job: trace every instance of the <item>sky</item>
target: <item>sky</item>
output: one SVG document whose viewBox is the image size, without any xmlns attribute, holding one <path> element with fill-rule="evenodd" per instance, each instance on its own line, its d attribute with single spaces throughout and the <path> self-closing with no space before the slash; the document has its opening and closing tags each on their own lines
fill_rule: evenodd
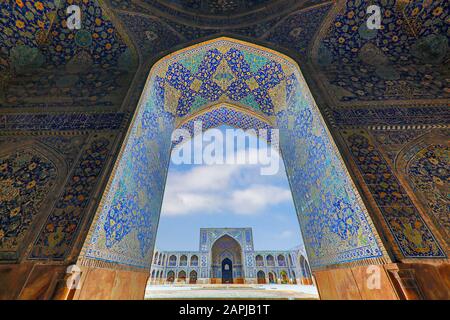
<svg viewBox="0 0 450 320">
<path fill-rule="evenodd" d="M 274 175 L 261 175 L 261 168 L 269 165 L 253 164 L 218 164 L 178 164 L 177 157 L 183 154 L 178 148 L 172 152 L 172 158 L 170 163 L 157 235 L 156 248 L 160 250 L 170 251 L 177 250 L 199 250 L 199 232 L 201 227 L 252 227 L 255 250 L 286 250 L 302 244 L 299 225 L 283 163 L 277 152 L 273 152 L 271 159 L 279 164 L 279 171 Z M 253 156 L 258 155 L 256 144 L 259 139 L 259 149 L 269 153 L 267 143 L 253 135 L 245 145 L 230 147 L 223 152 L 225 159 L 233 155 L 243 160 L 246 153 Z M 210 142 L 203 142 L 203 146 L 193 144 L 193 139 L 180 146 L 188 149 L 190 143 L 191 152 L 204 150 Z M 217 138 L 209 140 L 220 144 L 226 145 L 225 130 L 234 128 L 223 126 L 217 129 L 224 135 L 223 140 Z M 242 136 L 242 131 L 238 131 L 238 136 Z"/>
</svg>

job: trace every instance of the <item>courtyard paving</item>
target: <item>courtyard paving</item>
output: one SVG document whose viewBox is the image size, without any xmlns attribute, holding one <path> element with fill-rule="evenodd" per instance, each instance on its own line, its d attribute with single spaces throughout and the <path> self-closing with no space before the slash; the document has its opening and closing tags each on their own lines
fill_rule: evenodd
<svg viewBox="0 0 450 320">
<path fill-rule="evenodd" d="M 186 285 L 175 284 L 175 285 L 147 285 L 145 299 L 183 299 L 190 300 L 213 299 L 265 299 L 310 300 L 319 299 L 316 287 L 312 286 L 296 285 L 277 285 L 273 284 L 259 285 L 252 285 L 248 284 L 242 285 L 215 285 L 208 284 Z"/>
</svg>

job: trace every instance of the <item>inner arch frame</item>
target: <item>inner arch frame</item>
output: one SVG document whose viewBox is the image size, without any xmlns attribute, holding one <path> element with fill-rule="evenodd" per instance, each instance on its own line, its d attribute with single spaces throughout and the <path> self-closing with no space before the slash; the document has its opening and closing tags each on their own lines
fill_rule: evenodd
<svg viewBox="0 0 450 320">
<path fill-rule="evenodd" d="M 143 114 L 149 103 L 155 105 L 161 102 L 156 89 L 151 87 L 160 73 L 171 61 L 175 61 L 183 53 L 205 47 L 222 41 L 234 45 L 257 50 L 265 56 L 274 57 L 290 64 L 298 87 L 294 97 L 286 97 L 286 105 L 291 100 L 294 110 L 289 110 L 289 105 L 279 106 L 281 110 L 276 111 L 278 127 L 285 133 L 284 145 L 291 155 L 288 161 L 283 157 L 288 173 L 288 178 L 303 236 L 310 235 L 314 239 L 305 242 L 308 255 L 312 255 L 311 269 L 316 270 L 339 264 L 362 265 L 391 262 L 389 257 L 374 226 L 370 216 L 346 168 L 343 160 L 313 98 L 297 63 L 289 57 L 274 50 L 247 42 L 226 37 L 220 37 L 179 50 L 159 60 L 152 68 L 146 82 L 145 87 L 99 206 L 78 262 L 82 265 L 102 265 L 115 268 L 119 266 L 148 269 L 149 265 L 145 258 L 153 250 L 160 209 L 170 155 L 148 149 L 152 157 L 159 157 L 163 166 L 158 165 L 159 171 L 158 177 L 163 176 L 164 182 L 158 181 L 162 190 L 154 198 L 159 197 L 159 207 L 152 204 L 156 217 L 143 217 L 154 224 L 141 232 L 130 236 L 130 232 L 117 239 L 110 239 L 110 245 L 104 246 L 107 219 L 117 203 L 116 194 L 129 192 L 122 190 L 119 183 L 123 180 L 123 170 L 135 139 L 143 129 Z M 302 120 L 311 121 L 306 124 L 307 130 L 313 131 L 311 137 L 318 138 L 312 143 L 317 143 L 326 156 L 329 170 L 337 174 L 328 174 L 316 189 L 321 190 L 332 177 L 338 176 L 339 180 L 329 186 L 340 186 L 344 190 L 339 190 L 340 194 L 336 196 L 324 192 L 321 196 L 329 197 L 331 201 L 325 208 L 321 207 L 320 199 L 313 204 L 313 208 L 303 207 L 302 202 L 308 202 L 312 195 L 297 189 L 297 178 L 309 170 L 296 165 L 294 172 L 288 168 L 299 158 L 298 143 L 292 151 L 291 144 L 302 138 L 296 137 L 295 129 L 302 125 Z M 357 229 L 348 229 L 340 230 L 340 217 L 327 218 L 323 226 L 311 224 L 304 226 L 301 220 L 307 218 L 306 211 L 316 211 L 315 215 L 323 209 L 335 215 L 347 214 L 347 218 L 355 218 L 359 225 Z M 121 241 L 136 243 L 136 237 L 141 243 L 141 257 L 135 251 L 132 259 L 128 259 L 126 249 L 115 250 Z M 297 103 L 300 98 L 302 111 L 307 111 L 306 118 L 295 118 L 295 112 L 299 112 Z M 174 129 L 177 116 L 172 115 L 169 132 Z M 364 247 L 360 246 L 361 242 L 357 238 L 362 236 L 364 232 L 364 241 L 370 245 Z M 131 223 L 130 229 L 134 232 L 142 226 Z M 315 151 L 311 150 L 300 151 L 300 155 L 306 156 Z M 155 137 L 153 142 L 160 143 L 166 137 Z M 160 127 L 168 124 L 167 119 L 158 118 L 155 110 L 157 120 L 167 121 Z M 155 186 L 157 182 L 149 181 L 146 186 Z M 128 198 L 138 198 L 137 195 L 128 194 Z M 163 111 L 167 108 L 163 98 Z M 342 240 L 336 245 L 335 239 Z M 153 102 L 150 97 L 156 97 Z M 313 230 L 318 227 L 323 229 Z M 130 246 L 125 243 L 125 248 Z"/>
</svg>

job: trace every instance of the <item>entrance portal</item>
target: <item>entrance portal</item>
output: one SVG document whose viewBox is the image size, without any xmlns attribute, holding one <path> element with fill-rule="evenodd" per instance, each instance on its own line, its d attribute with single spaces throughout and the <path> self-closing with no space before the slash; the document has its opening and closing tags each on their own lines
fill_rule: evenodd
<svg viewBox="0 0 450 320">
<path fill-rule="evenodd" d="M 311 269 L 316 272 L 318 287 L 327 289 L 319 283 L 328 284 L 329 270 L 344 265 L 357 268 L 373 264 L 383 264 L 391 262 L 372 221 L 310 91 L 297 63 L 283 54 L 248 42 L 223 37 L 198 44 L 173 53 L 162 59 L 153 66 L 132 122 L 82 249 L 77 264 L 86 268 L 123 269 L 146 275 L 142 270 L 150 270 L 169 160 L 173 144 L 171 140 L 174 129 L 179 128 L 195 134 L 195 121 L 202 120 L 204 130 L 226 124 L 247 130 L 262 128 L 279 130 L 279 144 L 285 165 Z M 242 255 L 231 249 L 216 248 L 212 257 L 212 277 L 221 282 L 222 277 L 221 262 L 228 257 L 233 262 L 234 282 L 244 280 Z M 81 295 L 87 297 L 94 295 L 89 286 L 84 286 Z M 363 288 L 367 280 L 356 279 L 350 271 L 349 276 Z M 256 269 L 248 262 L 252 277 L 256 278 Z M 384 273 L 384 284 L 392 291 L 392 286 Z M 143 293 L 147 280 L 140 280 Z M 92 279 L 87 277 L 82 281 L 94 281 L 92 272 Z"/>
<path fill-rule="evenodd" d="M 229 258 L 225 258 L 222 262 L 222 283 L 224 284 L 228 284 L 233 283 L 233 277 L 232 262 Z"/>
<path fill-rule="evenodd" d="M 214 242 L 211 252 L 211 259 L 212 263 L 211 270 L 211 283 L 243 283 L 243 280 L 242 251 L 241 247 L 237 241 L 229 235 L 225 234 Z"/>
</svg>

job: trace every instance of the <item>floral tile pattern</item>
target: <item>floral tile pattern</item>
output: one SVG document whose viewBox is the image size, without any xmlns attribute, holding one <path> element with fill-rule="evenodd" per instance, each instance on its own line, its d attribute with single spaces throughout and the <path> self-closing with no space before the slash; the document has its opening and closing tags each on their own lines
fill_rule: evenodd
<svg viewBox="0 0 450 320">
<path fill-rule="evenodd" d="M 449 2 L 444 0 L 436 1 L 410 1 L 378 0 L 371 3 L 380 6 L 382 13 L 382 30 L 369 30 L 366 25 L 367 13 L 367 5 L 365 1 L 346 1 L 343 11 L 337 15 L 327 34 L 321 41 L 316 59 L 329 83 L 337 87 L 338 102 L 395 100 L 410 99 L 427 99 L 448 98 L 450 93 L 444 70 L 445 60 L 448 59 Z"/>
<path fill-rule="evenodd" d="M 111 106 L 115 104 L 117 98 L 123 95 L 122 86 L 128 83 L 129 73 L 134 67 L 132 53 L 118 33 L 115 27 L 96 0 L 75 0 L 70 2 L 80 6 L 82 14 L 82 30 L 70 30 L 66 25 L 67 14 L 66 10 L 67 6 L 60 1 L 11 0 L 0 2 L 0 23 L 0 70 L 2 70 L 2 79 L 8 82 L 4 96 L 0 101 L 0 107 L 39 107 L 42 102 L 46 107 Z M 52 103 L 48 103 L 48 94 L 52 96 Z"/>
<path fill-rule="evenodd" d="M 11 259 L 15 258 L 15 252 L 22 243 L 23 239 L 32 225 L 39 212 L 40 207 L 48 192 L 55 183 L 57 172 L 56 166 L 48 159 L 29 148 L 27 149 L 19 149 L 14 153 L 6 155 L 0 155 L 0 259 Z"/>
<path fill-rule="evenodd" d="M 70 176 L 70 180 L 68 181 L 53 210 L 48 217 L 34 244 L 32 251 L 29 257 L 31 259 L 41 259 L 64 260 L 69 253 L 86 213 L 86 209 L 92 198 L 92 192 L 104 167 L 112 142 L 113 135 L 109 134 L 95 136 L 88 144 L 88 146 L 83 152 Z"/>
<path fill-rule="evenodd" d="M 447 236 L 450 235 L 450 218 L 448 213 L 450 212 L 450 205 L 448 197 L 449 193 L 449 189 L 450 175 L 448 166 L 448 162 L 450 158 L 450 151 L 448 145 L 440 144 L 431 144 L 416 153 L 410 162 L 408 168 L 408 175 L 413 185 L 424 197 L 431 216 L 436 223 L 444 232 Z"/>
<path fill-rule="evenodd" d="M 366 211 L 357 193 L 330 137 L 325 129 L 325 125 L 298 69 L 291 61 L 250 44 L 226 39 L 217 39 L 163 59 L 154 68 L 135 121 L 130 130 L 129 136 L 110 182 L 109 192 L 104 195 L 103 204 L 98 210 L 92 233 L 83 250 L 85 258 L 149 269 L 170 154 L 170 137 L 176 120 L 191 115 L 195 120 L 195 112 L 212 103 L 227 103 L 240 102 L 242 106 L 265 117 L 274 116 L 281 131 L 281 145 L 298 212 L 312 267 L 383 257 L 383 253 L 376 239 Z M 206 128 L 228 122 L 245 127 L 249 122 L 245 112 L 222 112 L 219 107 L 215 113 L 202 113 Z M 194 100 L 199 97 L 203 99 L 198 108 L 194 108 Z M 254 98 L 251 103 L 243 104 L 244 98 L 250 95 Z"/>
<path fill-rule="evenodd" d="M 351 153 L 362 175 L 385 219 L 395 239 L 400 250 L 405 257 L 410 258 L 430 257 L 439 258 L 447 257 L 446 256 L 436 239 L 407 194 L 404 188 L 394 174 L 382 155 L 377 149 L 364 131 L 357 130 L 356 132 L 350 131 L 343 131 L 344 135 Z"/>
</svg>

